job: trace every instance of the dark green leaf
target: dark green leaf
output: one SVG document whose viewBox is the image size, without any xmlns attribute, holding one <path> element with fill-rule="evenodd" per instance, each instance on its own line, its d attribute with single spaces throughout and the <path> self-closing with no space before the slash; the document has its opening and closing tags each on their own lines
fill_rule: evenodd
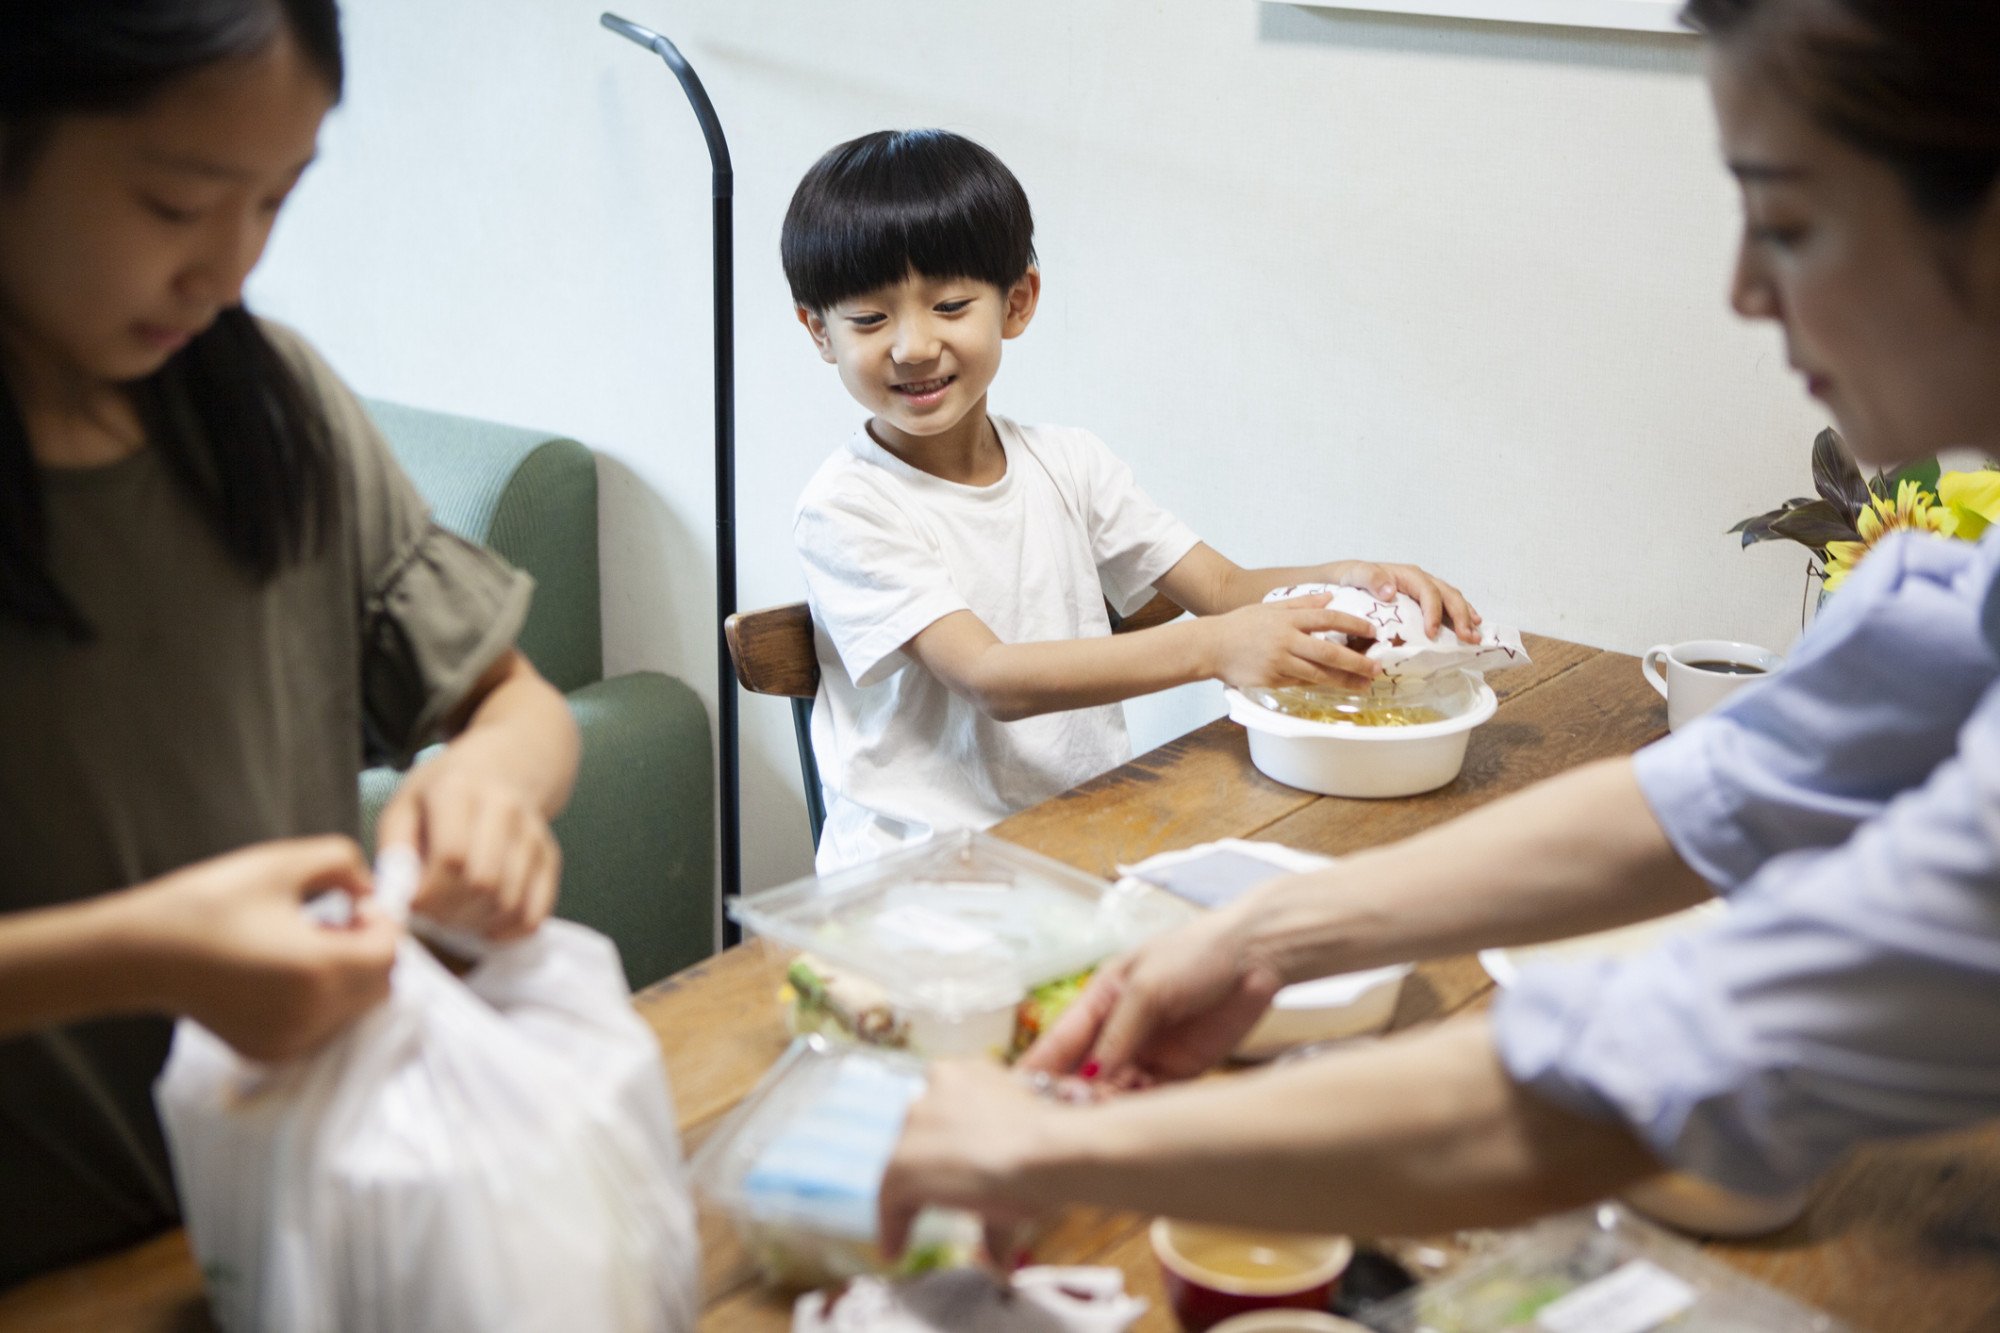
<svg viewBox="0 0 2000 1333">
<path fill-rule="evenodd" d="M 1747 518 L 1732 526 L 1728 531 L 1732 533 L 1741 533 L 1768 527 L 1769 523 L 1786 513 L 1817 502 L 1804 497 L 1798 497 L 1786 501 L 1780 508 Z M 1751 540 L 1761 540 L 1764 536 L 1760 536 Z"/>
<path fill-rule="evenodd" d="M 1941 464 L 1935 458 L 1909 465 L 1899 470 L 1887 479 L 1887 493 L 1893 497 L 1904 480 L 1915 480 L 1920 487 L 1935 494 L 1941 474 Z"/>
<path fill-rule="evenodd" d="M 1731 534 L 1742 533 L 1742 546 L 1746 548 L 1757 543 L 1775 539 L 1776 535 L 1772 530 L 1772 525 L 1782 516 L 1784 511 L 1773 512 L 1746 519 L 1729 529 Z"/>
<path fill-rule="evenodd" d="M 1812 472 L 1816 488 L 1821 497 L 1840 511 L 1851 524 L 1869 503 L 1870 489 L 1860 470 L 1847 452 L 1837 432 L 1829 427 L 1815 439 L 1812 451 Z"/>
<path fill-rule="evenodd" d="M 1782 514 L 1771 523 L 1773 534 L 1821 551 L 1831 542 L 1861 540 L 1853 523 L 1833 504 L 1821 501 Z"/>
</svg>

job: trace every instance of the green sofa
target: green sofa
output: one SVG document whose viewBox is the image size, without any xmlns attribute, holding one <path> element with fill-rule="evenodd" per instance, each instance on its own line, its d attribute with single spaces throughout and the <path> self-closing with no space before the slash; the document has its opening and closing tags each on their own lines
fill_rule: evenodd
<svg viewBox="0 0 2000 1333">
<path fill-rule="evenodd" d="M 565 855 L 559 914 L 599 930 L 618 943 L 630 983 L 637 988 L 711 954 L 714 930 L 713 795 L 710 724 L 698 696 L 681 681 L 653 671 L 603 679 L 596 468 L 589 449 L 564 437 L 372 400 L 368 409 L 441 525 L 490 548 L 536 578 L 537 592 L 518 645 L 541 673 L 566 694 L 583 736 L 583 763 L 570 805 L 552 826 Z M 393 769 L 372 769 L 361 776 L 366 837 L 372 846 L 375 818 L 401 779 Z"/>
</svg>

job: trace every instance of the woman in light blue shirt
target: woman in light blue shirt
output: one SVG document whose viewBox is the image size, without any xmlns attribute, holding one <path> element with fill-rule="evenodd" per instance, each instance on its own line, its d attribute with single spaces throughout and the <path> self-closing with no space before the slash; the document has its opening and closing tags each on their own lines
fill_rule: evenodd
<svg viewBox="0 0 2000 1333">
<path fill-rule="evenodd" d="M 1811 1181 L 1849 1144 L 2000 1118 L 2000 536 L 1975 546 L 1901 537 L 1880 545 L 1814 624 L 1781 674 L 1636 758 L 1587 766 L 1412 840 L 1281 882 L 1109 966 L 1028 1063 L 1131 1083 L 1186 1078 L 1227 1054 L 1283 984 L 1355 968 L 1577 934 L 1661 915 L 1722 894 L 1732 906 L 1715 924 L 1639 959 L 1536 968 L 1483 1014 L 1318 1060 L 1071 1109 L 1040 1104 L 995 1070 L 943 1065 L 912 1114 L 881 1194 L 885 1234 L 895 1244 L 919 1202 L 956 1202 L 1002 1217 L 1075 1200 L 1201 1219 L 1376 1234 L 1506 1222 L 1597 1198 L 1672 1166 L 1746 1193 L 1781 1194 Z M 1866 467 L 1891 467 L 1965 445 L 2000 456 L 2000 5 L 1949 0 L 1691 0 L 1686 16 L 1710 38 L 1710 77 L 1727 163 L 1743 189 L 1746 225 L 1731 297 L 1741 315 L 1781 325 L 1792 361 Z"/>
</svg>

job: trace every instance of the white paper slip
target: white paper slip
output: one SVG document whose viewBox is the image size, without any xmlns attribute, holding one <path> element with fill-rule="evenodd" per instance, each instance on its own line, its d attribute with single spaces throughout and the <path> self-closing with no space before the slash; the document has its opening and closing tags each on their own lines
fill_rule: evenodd
<svg viewBox="0 0 2000 1333">
<path fill-rule="evenodd" d="M 1648 1333 L 1695 1306 L 1699 1295 L 1693 1285 L 1646 1259 L 1631 1261 L 1559 1299 L 1540 1311 L 1535 1325 L 1546 1333 Z"/>
</svg>

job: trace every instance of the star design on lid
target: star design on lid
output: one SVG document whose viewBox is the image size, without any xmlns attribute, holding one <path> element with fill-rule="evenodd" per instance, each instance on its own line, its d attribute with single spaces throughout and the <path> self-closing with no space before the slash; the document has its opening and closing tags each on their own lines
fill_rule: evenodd
<svg viewBox="0 0 2000 1333">
<path fill-rule="evenodd" d="M 1386 628 L 1391 627 L 1399 623 L 1401 619 L 1400 611 L 1394 604 L 1382 602 L 1378 598 L 1375 602 L 1375 609 L 1368 613 L 1368 618 L 1379 626 Z"/>
<path fill-rule="evenodd" d="M 1406 645 L 1406 640 L 1399 634 L 1390 637 L 1387 641 L 1391 647 L 1400 648 Z"/>
</svg>

